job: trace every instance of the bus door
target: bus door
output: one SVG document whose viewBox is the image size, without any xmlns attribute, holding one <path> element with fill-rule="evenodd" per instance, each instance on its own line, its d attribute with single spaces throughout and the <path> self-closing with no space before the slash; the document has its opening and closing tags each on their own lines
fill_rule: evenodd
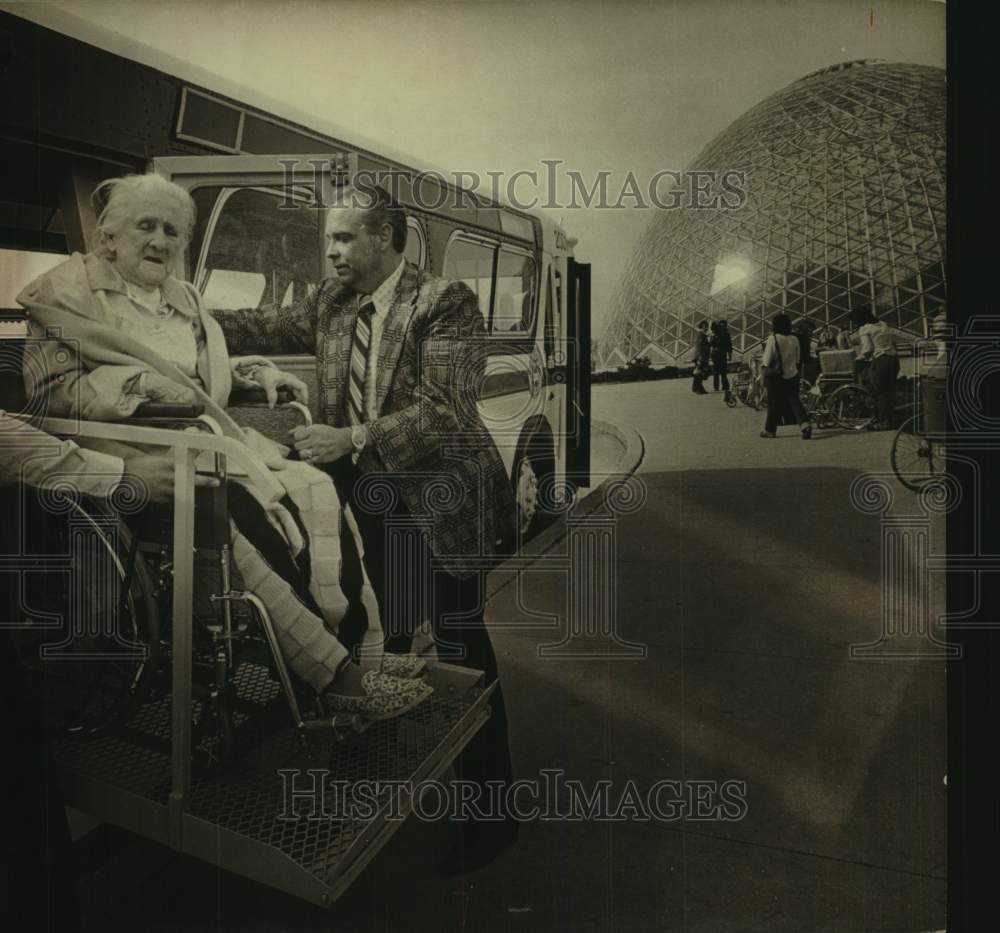
<svg viewBox="0 0 1000 933">
<path fill-rule="evenodd" d="M 567 389 L 566 394 L 566 478 L 578 488 L 590 486 L 591 398 L 591 329 L 590 306 L 590 265 L 577 262 L 571 256 L 567 260 L 566 309 Z"/>
<path fill-rule="evenodd" d="M 336 188 L 357 174 L 357 155 L 342 152 L 322 155 L 268 155 L 164 157 L 153 160 L 152 169 L 190 191 L 196 205 L 196 224 L 181 275 L 196 284 L 209 311 L 240 311 L 221 320 L 231 355 L 264 354 L 283 369 L 295 373 L 308 384 L 314 417 L 318 398 L 314 358 L 295 343 L 294 338 L 262 333 L 255 325 L 255 313 L 264 308 L 285 308 L 304 300 L 327 275 L 324 233 L 324 207 L 334 203 Z M 423 232 L 413 219 L 405 257 L 422 266 L 425 256 Z"/>
<path fill-rule="evenodd" d="M 306 298 L 326 276 L 323 205 L 333 202 L 334 187 L 352 174 L 357 162 L 352 153 L 327 154 L 320 156 L 200 156 L 156 158 L 152 163 L 153 170 L 188 190 L 196 203 L 196 223 L 183 267 L 177 273 L 197 286 L 209 311 L 240 312 L 221 321 L 231 355 L 264 354 L 282 368 L 299 376 L 308 385 L 314 416 L 318 397 L 314 359 L 292 341 L 286 342 L 272 334 L 264 335 L 255 325 L 256 313 L 266 307 L 287 307 Z"/>
</svg>

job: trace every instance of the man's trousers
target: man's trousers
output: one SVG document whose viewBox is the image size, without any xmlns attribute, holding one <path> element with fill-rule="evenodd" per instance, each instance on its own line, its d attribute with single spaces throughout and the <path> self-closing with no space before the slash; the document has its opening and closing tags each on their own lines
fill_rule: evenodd
<svg viewBox="0 0 1000 933">
<path fill-rule="evenodd" d="M 484 620 L 486 571 L 480 571 L 462 579 L 436 567 L 425 524 L 399 503 L 388 514 L 367 512 L 354 493 L 359 474 L 342 466 L 334 471 L 342 500 L 351 503 L 364 548 L 364 566 L 376 595 L 387 652 L 409 653 L 417 627 L 429 619 L 439 660 L 484 671 L 485 686 L 498 680 L 498 669 L 493 646 Z M 501 687 L 498 683 L 491 697 L 491 716 L 454 763 L 457 777 L 481 784 L 488 780 L 510 783 L 512 775 L 506 711 Z M 342 540 L 344 567 L 341 579 L 351 602 L 360 597 L 360 572 L 350 564 L 357 561 L 356 550 Z M 352 640 L 350 634 L 342 633 L 341 640 Z M 354 632 L 355 639 L 364 632 Z"/>
</svg>

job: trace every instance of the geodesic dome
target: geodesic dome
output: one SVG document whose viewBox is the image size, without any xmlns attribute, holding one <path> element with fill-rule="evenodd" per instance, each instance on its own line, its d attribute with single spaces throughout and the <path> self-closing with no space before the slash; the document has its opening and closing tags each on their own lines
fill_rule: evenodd
<svg viewBox="0 0 1000 933">
<path fill-rule="evenodd" d="M 656 212 L 625 270 L 610 306 L 610 322 L 599 345 L 598 362 L 609 368 L 640 354 L 684 363 L 690 356 L 695 326 L 701 320 L 727 319 L 737 354 L 755 349 L 770 332 L 770 318 L 779 311 L 823 325 L 850 326 L 851 314 L 877 297 L 889 323 L 922 337 L 931 318 L 945 308 L 945 72 L 935 67 L 865 61 L 842 64 L 805 76 L 752 108 L 720 134 L 694 159 L 689 169 L 745 172 L 745 201 L 732 209 L 697 209 L 690 205 Z"/>
</svg>

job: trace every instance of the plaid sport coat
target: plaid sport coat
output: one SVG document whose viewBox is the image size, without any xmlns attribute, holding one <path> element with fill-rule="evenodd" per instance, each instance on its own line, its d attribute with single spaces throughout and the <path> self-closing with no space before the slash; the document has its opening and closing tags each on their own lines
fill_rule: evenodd
<svg viewBox="0 0 1000 933">
<path fill-rule="evenodd" d="M 512 489 L 498 451 L 478 412 L 479 393 L 485 370 L 488 343 L 476 296 L 464 283 L 433 276 L 406 262 L 383 326 L 376 365 L 376 420 L 369 424 L 369 440 L 356 465 L 361 476 L 355 497 L 356 508 L 387 509 L 393 495 L 398 496 L 411 516 L 430 525 L 432 550 L 443 569 L 458 577 L 467 576 L 496 552 L 498 541 L 512 534 L 515 510 Z M 330 426 L 347 426 L 346 399 L 349 365 L 357 311 L 357 294 L 334 279 L 325 279 L 310 297 L 291 307 L 215 313 L 227 334 L 239 334 L 240 343 L 263 340 L 284 352 L 316 355 L 319 417 Z"/>
</svg>

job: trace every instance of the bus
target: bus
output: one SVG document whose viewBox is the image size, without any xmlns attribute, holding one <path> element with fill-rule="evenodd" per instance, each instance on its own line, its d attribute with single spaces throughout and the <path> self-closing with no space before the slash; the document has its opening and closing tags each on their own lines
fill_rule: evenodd
<svg viewBox="0 0 1000 933">
<path fill-rule="evenodd" d="M 387 181 L 410 218 L 406 258 L 432 273 L 466 282 L 477 295 L 490 348 L 479 408 L 504 460 L 514 490 L 520 541 L 529 539 L 571 500 L 574 489 L 589 484 L 590 408 L 589 266 L 574 261 L 574 239 L 548 218 L 513 208 L 456 185 L 442 172 L 355 143 L 315 120 L 312 126 L 255 105 L 249 92 L 238 98 L 114 52 L 124 40 L 102 31 L 100 48 L 9 13 L 0 12 L 0 39 L 6 52 L 2 133 L 5 158 L 0 229 L 0 261 L 4 282 L 3 312 L 8 336 L 18 314 L 11 297 L 29 280 L 73 251 L 86 252 L 94 246 L 95 216 L 88 196 L 102 179 L 133 172 L 156 171 L 192 192 L 197 208 L 196 228 L 178 275 L 196 283 L 209 310 L 286 305 L 307 295 L 326 275 L 322 209 L 335 185 L 359 178 Z M 315 360 L 280 346 L 241 343 L 240 335 L 227 333 L 230 352 L 265 354 L 306 381 L 316 402 Z"/>
<path fill-rule="evenodd" d="M 331 203 L 336 185 L 386 176 L 409 217 L 406 257 L 425 270 L 467 283 L 478 297 L 489 352 L 479 407 L 507 468 L 517 503 L 518 547 L 572 501 L 574 489 L 589 485 L 589 266 L 574 261 L 574 240 L 549 220 L 460 188 L 416 161 L 375 151 L 326 126 L 208 79 L 190 81 L 185 68 L 124 46 L 121 37 L 87 27 L 89 43 L 16 15 L 0 11 L 0 58 L 4 66 L 0 131 L 5 158 L 0 193 L 0 409 L 18 412 L 8 399 L 22 397 L 19 345 L 25 337 L 24 318 L 13 299 L 26 283 L 73 253 L 94 248 L 96 219 L 89 195 L 102 180 L 130 173 L 157 172 L 189 190 L 197 208 L 196 227 L 177 274 L 196 284 L 209 310 L 254 310 L 302 301 L 326 276 L 323 205 Z M 226 667 L 226 650 L 193 664 L 191 600 L 193 567 L 167 583 L 157 577 L 139 596 L 125 584 L 119 610 L 150 627 L 149 644 L 160 645 L 153 607 L 162 591 L 171 618 L 168 665 L 121 728 L 59 743 L 55 753 L 69 807 L 327 908 L 335 902 L 400 825 L 384 805 L 363 827 L 348 820 L 289 819 L 279 776 L 297 760 L 304 770 L 326 761 L 337 780 L 371 779 L 371 766 L 414 787 L 439 778 L 488 717 L 489 686 L 482 687 L 480 671 L 433 664 L 438 702 L 431 715 L 414 711 L 414 722 L 336 740 L 283 727 L 258 735 L 281 688 L 258 664 Z M 247 330 L 226 333 L 230 352 L 264 354 L 305 380 L 316 403 L 315 360 L 280 344 L 264 345 Z M 193 775 L 194 750 L 212 760 L 220 744 L 240 748 L 240 729 L 254 747 L 232 768 Z M 92 546 L 113 580 L 131 560 L 104 536 Z M 33 555 L 13 569 L 37 573 L 41 562 L 61 573 L 69 567 L 66 554 Z M 194 521 L 190 518 L 173 522 L 174 553 L 193 553 Z M 95 522 L 87 517 L 74 541 L 91 540 Z M 193 703 L 193 681 L 198 679 L 200 703 Z M 339 741 L 355 743 L 338 754 Z M 154 667 L 146 657 L 137 670 Z"/>
</svg>

